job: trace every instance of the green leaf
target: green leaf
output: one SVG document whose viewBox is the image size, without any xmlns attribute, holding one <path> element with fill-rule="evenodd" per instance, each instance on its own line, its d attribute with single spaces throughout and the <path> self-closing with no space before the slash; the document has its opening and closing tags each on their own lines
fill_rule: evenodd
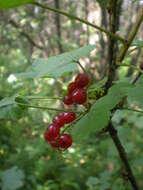
<svg viewBox="0 0 143 190">
<path fill-rule="evenodd" d="M 15 190 L 23 186 L 24 184 L 24 172 L 22 170 L 18 169 L 19 168 L 15 166 L 7 170 L 2 173 L 2 190 Z"/>
<path fill-rule="evenodd" d="M 3 98 L 0 102 L 0 108 L 4 106 L 11 105 L 15 103 L 15 97 L 13 96 L 14 97 L 9 97 Z"/>
<path fill-rule="evenodd" d="M 142 95 L 143 89 L 143 76 L 141 76 L 137 83 L 134 85 L 134 88 L 128 90 L 128 100 L 132 102 L 132 103 L 135 102 L 139 103 L 142 107 L 143 105 L 143 93 Z"/>
<path fill-rule="evenodd" d="M 133 42 L 132 45 L 133 46 L 139 47 L 139 48 L 143 47 L 143 40 L 137 40 Z"/>
<path fill-rule="evenodd" d="M 24 110 L 22 106 L 18 106 L 18 105 L 15 100 L 16 97 L 14 96 L 12 97 L 7 97 L 1 100 L 0 103 L 0 119 L 17 119 L 21 117 L 23 113 Z M 22 101 L 25 102 L 25 100 Z"/>
<path fill-rule="evenodd" d="M 48 77 L 55 78 L 60 77 L 70 72 L 76 71 L 78 69 L 76 61 L 77 61 L 82 57 L 88 55 L 94 48 L 95 50 L 95 45 L 88 45 L 73 51 L 61 54 L 61 55 L 51 57 L 47 59 L 39 59 L 35 60 L 31 67 L 30 71 L 28 72 L 16 74 L 16 77 L 21 78 L 31 78 L 47 76 Z"/>
<path fill-rule="evenodd" d="M 127 95 L 128 91 L 128 90 L 133 88 L 133 85 L 130 84 L 125 82 L 121 82 L 112 86 L 109 90 L 108 94 L 95 102 L 88 113 L 81 119 L 76 123 L 72 131 L 74 136 L 73 137 L 78 139 L 79 140 L 84 139 L 88 137 L 90 133 L 99 131 L 101 129 L 107 125 L 110 118 L 110 111 L 120 102 L 121 98 Z"/>
<path fill-rule="evenodd" d="M 93 188 L 94 186 L 94 189 L 97 185 L 98 184 L 100 183 L 99 179 L 96 177 L 94 177 L 90 176 L 87 181 L 86 184 L 87 186 Z"/>
<path fill-rule="evenodd" d="M 24 4 L 28 4 L 33 2 L 36 0 L 0 0 L 0 9 L 11 8 L 19 6 Z"/>
</svg>

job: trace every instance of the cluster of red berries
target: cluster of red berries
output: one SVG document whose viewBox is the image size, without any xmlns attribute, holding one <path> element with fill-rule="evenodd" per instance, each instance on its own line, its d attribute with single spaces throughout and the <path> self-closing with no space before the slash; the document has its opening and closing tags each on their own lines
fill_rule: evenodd
<svg viewBox="0 0 143 190">
<path fill-rule="evenodd" d="M 89 78 L 87 74 L 83 73 L 84 74 L 78 74 L 73 83 L 72 81 L 68 86 L 68 94 L 65 96 L 64 96 L 63 100 L 64 104 L 68 105 L 72 105 L 74 103 L 80 104 L 84 104 L 86 102 L 87 98 L 87 96 L 85 88 L 88 84 L 89 82 Z"/>
<path fill-rule="evenodd" d="M 70 134 L 65 134 L 67 133 L 60 134 L 60 128 L 64 127 L 65 124 L 68 124 L 72 122 L 76 119 L 76 117 L 75 113 L 71 112 L 62 112 L 64 113 L 59 113 L 59 115 L 56 115 L 53 119 L 53 120 L 52 124 L 49 125 L 45 132 L 44 136 L 46 141 L 48 141 L 52 147 L 57 148 L 66 149 L 72 145 L 72 138 Z"/>
<path fill-rule="evenodd" d="M 62 132 L 64 133 L 60 133 L 60 129 L 64 127 L 65 124 L 69 124 L 73 122 L 76 118 L 76 114 L 72 112 L 62 112 L 64 113 L 60 113 L 53 118 L 52 122 L 53 123 L 49 125 L 44 134 L 45 140 L 54 148 L 62 149 L 66 149 L 70 147 L 72 144 L 72 136 L 69 134 Z M 87 99 L 87 95 L 85 89 L 89 82 L 89 79 L 87 74 L 78 74 L 74 82 L 70 83 L 68 86 L 68 93 L 63 99 L 64 104 L 68 105 L 72 105 L 74 103 L 80 104 L 84 104 L 85 103 Z"/>
</svg>

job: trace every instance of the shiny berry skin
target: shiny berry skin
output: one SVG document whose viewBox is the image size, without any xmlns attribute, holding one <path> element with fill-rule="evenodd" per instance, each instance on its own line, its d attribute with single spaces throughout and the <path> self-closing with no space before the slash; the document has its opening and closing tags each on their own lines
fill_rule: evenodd
<svg viewBox="0 0 143 190">
<path fill-rule="evenodd" d="M 53 119 L 53 123 L 55 126 L 60 128 L 60 127 L 64 126 L 65 122 L 64 121 L 64 115 L 65 114 L 61 113 L 60 114 L 54 117 Z"/>
<path fill-rule="evenodd" d="M 73 112 L 65 112 L 64 115 L 64 122 L 67 124 L 73 122 L 76 118 L 76 114 Z"/>
<path fill-rule="evenodd" d="M 55 138 L 59 135 L 60 131 L 59 127 L 56 127 L 54 124 L 50 124 L 48 127 L 48 128 L 44 134 L 45 140 L 47 141 L 51 141 L 55 140 Z"/>
<path fill-rule="evenodd" d="M 89 81 L 89 78 L 87 74 L 83 73 L 84 74 L 78 74 L 75 80 L 77 87 L 78 88 L 83 88 L 88 85 Z"/>
<path fill-rule="evenodd" d="M 87 99 L 87 95 L 85 90 L 83 89 L 77 89 L 73 92 L 72 97 L 73 101 L 78 104 L 84 104 L 85 103 Z"/>
<path fill-rule="evenodd" d="M 49 142 L 52 147 L 55 148 L 59 148 L 59 141 L 55 140 L 53 141 L 51 141 Z"/>
<path fill-rule="evenodd" d="M 65 149 L 69 148 L 72 144 L 72 139 L 71 135 L 67 134 L 64 134 L 60 136 L 59 141 L 59 147 Z"/>
<path fill-rule="evenodd" d="M 76 82 L 71 82 L 70 84 L 69 82 L 68 89 L 68 93 L 71 94 L 77 87 L 77 86 Z"/>
<path fill-rule="evenodd" d="M 68 105 L 72 105 L 74 103 L 72 99 L 72 97 L 69 93 L 69 95 L 64 96 L 63 100 L 64 104 Z"/>
</svg>

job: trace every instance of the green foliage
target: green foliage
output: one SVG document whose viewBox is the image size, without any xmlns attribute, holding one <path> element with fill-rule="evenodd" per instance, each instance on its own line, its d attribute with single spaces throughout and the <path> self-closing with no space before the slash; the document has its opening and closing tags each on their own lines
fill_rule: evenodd
<svg viewBox="0 0 143 190">
<path fill-rule="evenodd" d="M 12 10 L 2 13 L 1 26 L 0 25 L 2 43 L 0 45 L 1 56 L 0 57 L 0 143 L 0 189 L 5 190 L 13 190 L 17 189 L 24 190 L 99 190 L 110 188 L 113 190 L 130 190 L 131 186 L 124 177 L 124 169 L 120 163 L 120 159 L 112 141 L 107 134 L 99 136 L 97 132 L 107 125 L 111 115 L 111 111 L 120 101 L 123 96 L 127 96 L 128 101 L 125 106 L 131 106 L 143 109 L 142 104 L 143 81 L 142 76 L 134 86 L 129 83 L 130 79 L 117 82 L 112 87 L 106 96 L 96 100 L 96 98 L 91 100 L 93 104 L 88 114 L 87 114 L 73 126 L 73 144 L 71 148 L 63 152 L 59 152 L 53 149 L 44 141 L 43 134 L 47 126 L 52 120 L 54 113 L 48 110 L 30 109 L 27 111 L 25 104 L 50 107 L 57 107 L 63 106 L 59 100 L 49 100 L 48 97 L 60 97 L 64 93 L 68 83 L 78 71 L 76 61 L 87 54 L 95 48 L 95 46 L 89 45 L 67 53 L 52 57 L 49 56 L 59 53 L 58 44 L 59 40 L 63 46 L 63 53 L 74 48 L 78 48 L 82 44 L 86 43 L 87 35 L 83 26 L 79 23 L 61 17 L 62 27 L 62 40 L 56 36 L 56 31 L 55 22 L 51 22 L 55 17 L 49 14 L 47 20 L 47 11 L 37 8 L 27 6 L 26 9 L 23 5 L 20 9 Z M 143 117 L 141 113 L 137 113 L 125 110 L 119 110 L 115 112 L 112 120 L 120 139 L 126 150 L 128 157 L 130 163 L 141 190 L 143 187 L 143 156 L 142 152 L 143 136 Z M 100 78 L 100 64 L 103 72 L 103 65 L 101 60 L 105 57 L 101 54 L 99 44 L 96 48 L 96 52 L 86 63 L 90 61 L 86 69 L 94 75 L 90 77 L 96 78 L 96 73 Z M 99 93 L 103 93 L 103 87 L 106 83 L 106 79 L 97 83 L 93 83 L 88 89 L 88 93 L 95 96 Z M 0 0 L 0 9 L 13 7 L 34 1 Z M 8 17 L 14 19 L 19 25 L 21 29 L 15 29 L 9 24 L 6 25 Z M 76 3 L 72 1 L 69 8 L 71 14 L 76 13 L 79 8 Z M 44 47 L 42 50 L 35 46 L 23 35 L 24 31 L 37 44 Z M 126 73 L 122 70 L 118 74 L 119 79 L 123 79 L 128 71 L 128 67 L 126 67 Z M 108 1 L 98 0 L 102 8 L 107 8 Z M 89 31 L 90 39 L 95 36 L 95 29 L 88 27 Z M 131 64 L 133 60 L 131 54 L 125 58 L 126 63 Z M 18 80 L 10 73 L 19 73 L 24 71 L 16 76 L 22 78 L 26 78 L 29 80 Z M 137 40 L 132 44 L 136 47 L 142 47 L 142 41 Z M 80 11 L 78 16 L 85 17 L 85 12 Z M 31 66 L 31 60 L 37 56 L 37 58 Z M 73 109 L 78 109 L 83 111 L 81 107 L 74 106 Z M 107 52 L 106 43 L 104 43 L 104 51 Z M 62 7 L 69 4 L 63 1 Z M 88 8 L 94 3 L 89 1 Z M 39 59 L 39 57 L 49 57 L 45 59 Z M 44 97 L 42 100 L 35 97 Z M 52 77 L 55 79 L 50 79 L 45 77 Z M 50 6 L 53 6 L 53 2 L 51 2 Z M 66 76 L 63 78 L 57 78 L 62 76 Z M 13 96 L 14 93 L 19 96 Z M 96 68 L 93 72 L 94 65 Z M 44 44 L 42 40 L 46 40 Z M 80 30 L 85 31 L 80 33 Z"/>
<path fill-rule="evenodd" d="M 94 103 L 96 104 L 93 104 L 89 112 L 80 120 L 75 124 L 73 131 L 74 136 L 78 138 L 78 140 L 81 139 L 89 137 L 89 134 L 93 133 L 91 132 L 96 132 L 106 126 L 110 118 L 110 111 L 120 102 L 121 98 L 127 95 L 128 94 L 128 90 L 132 89 L 134 87 L 130 84 L 125 82 L 121 82 L 112 86 L 109 91 L 107 95 L 101 98 Z M 82 132 L 82 133 L 80 132 L 81 130 Z"/>
<path fill-rule="evenodd" d="M 36 0 L 0 0 L 0 9 L 11 8 L 13 8 L 24 4 L 28 4 L 33 2 Z"/>
<path fill-rule="evenodd" d="M 102 173 L 101 174 L 99 177 L 100 178 L 94 177 L 92 177 L 92 176 L 88 178 L 87 185 L 88 186 L 89 186 L 91 190 L 94 189 L 92 190 L 96 189 L 100 189 L 98 190 L 103 189 L 108 189 L 110 187 L 110 183 L 109 182 L 111 181 L 109 181 L 111 177 L 111 173 L 110 173 L 107 171 L 106 171 Z"/>
<path fill-rule="evenodd" d="M 89 177 L 87 183 L 86 183 L 88 187 L 92 188 L 96 188 L 97 186 L 98 183 L 99 185 L 99 179 L 95 177 L 91 177 L 93 176 Z"/>
<path fill-rule="evenodd" d="M 143 46 L 143 40 L 135 40 L 132 44 L 132 46 L 137 46 L 135 47 L 142 48 Z"/>
<path fill-rule="evenodd" d="M 14 97 L 9 97 L 5 98 L 0 101 L 0 107 L 11 105 L 13 105 L 15 102 L 15 97 L 13 96 Z"/>
<path fill-rule="evenodd" d="M 140 78 L 134 86 L 134 87 L 128 90 L 128 98 L 129 102 L 134 103 L 136 103 L 142 107 L 143 107 L 143 105 L 142 101 L 143 97 L 141 92 L 143 92 L 143 76 L 140 77 Z"/>
<path fill-rule="evenodd" d="M 32 71 L 24 73 L 16 74 L 17 77 L 24 78 L 31 78 L 47 76 L 46 77 L 56 78 L 64 75 L 70 72 L 76 71 L 77 69 L 77 65 L 76 61 L 77 61 L 82 57 L 88 55 L 94 48 L 95 50 L 95 45 L 89 45 L 80 48 L 76 50 L 74 50 L 70 52 L 64 53 L 60 55 L 51 57 L 47 59 L 36 59 L 32 65 L 31 70 Z"/>
<path fill-rule="evenodd" d="M 18 118 L 22 117 L 23 112 L 24 110 L 23 111 L 23 106 L 18 106 L 15 100 L 15 99 L 14 95 L 13 97 L 9 97 L 5 98 L 0 101 L 0 119 L 12 119 L 14 120 Z M 21 100 L 21 102 L 26 102 L 23 100 Z"/>
<path fill-rule="evenodd" d="M 5 170 L 2 174 L 2 190 L 14 190 L 18 189 L 23 186 L 24 182 L 24 172 L 15 166 L 7 170 Z"/>
</svg>

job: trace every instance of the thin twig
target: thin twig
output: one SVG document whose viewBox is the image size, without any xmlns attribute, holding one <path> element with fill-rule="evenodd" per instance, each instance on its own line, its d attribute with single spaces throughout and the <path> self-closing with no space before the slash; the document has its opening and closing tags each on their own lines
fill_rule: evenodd
<svg viewBox="0 0 143 190">
<path fill-rule="evenodd" d="M 76 20 L 87 25 L 97 29 L 106 34 L 109 36 L 110 36 L 115 39 L 121 41 L 124 45 L 126 42 L 126 40 L 118 35 L 108 31 L 105 29 L 89 22 L 74 15 L 72 15 L 66 12 L 53 8 L 50 7 L 43 4 L 37 3 L 39 2 L 36 2 L 32 3 L 32 4 L 44 9 L 46 9 L 53 12 L 63 15 L 73 20 Z"/>
<path fill-rule="evenodd" d="M 117 57 L 116 63 L 119 64 L 124 58 L 132 42 L 136 35 L 141 24 L 143 20 L 143 5 L 142 5 L 138 14 L 137 19 L 134 25 L 131 30 L 131 31 L 128 36 L 127 43 L 122 46 Z"/>
<path fill-rule="evenodd" d="M 31 108 L 44 109 L 51 111 L 62 112 L 70 112 L 79 113 L 79 114 L 83 113 L 83 112 L 72 110 L 74 109 L 62 109 L 47 107 L 43 106 L 39 106 L 27 104 L 25 104 L 17 102 L 18 105 L 24 106 L 28 108 L 28 107 Z"/>
<path fill-rule="evenodd" d="M 64 98 L 60 97 L 48 97 L 44 96 L 46 97 L 42 96 L 20 96 L 18 97 L 23 97 L 24 99 L 24 97 L 28 99 L 40 99 L 43 100 L 41 99 L 46 100 L 62 100 Z"/>
<path fill-rule="evenodd" d="M 108 65 L 107 81 L 105 85 L 105 91 L 104 93 L 106 94 L 108 90 L 112 85 L 112 83 L 115 77 L 116 73 L 116 58 L 117 46 L 117 42 L 116 40 L 111 38 L 111 36 L 109 36 L 108 43 L 108 63 L 107 67 Z M 117 22 L 117 19 L 119 19 L 119 14 L 118 16 L 117 11 L 118 7 L 117 2 L 116 0 L 111 0 L 113 1 L 109 1 L 110 4 L 108 8 L 109 18 L 109 24 L 110 32 L 114 33 L 115 34 L 118 27 L 117 24 L 119 24 L 119 22 Z"/>
<path fill-rule="evenodd" d="M 133 65 L 126 64 L 117 65 L 120 67 L 132 67 L 133 69 L 138 71 L 142 73 L 143 75 L 143 71 L 139 68 Z"/>
<path fill-rule="evenodd" d="M 30 36 L 30 35 L 23 30 L 21 28 L 14 20 L 10 19 L 9 21 L 9 25 L 10 24 L 17 29 L 17 28 L 20 29 L 19 33 L 27 39 L 31 44 L 39 49 L 44 50 L 44 48 L 45 47 L 41 46 L 34 41 Z"/>
<path fill-rule="evenodd" d="M 85 69 L 79 61 L 76 61 L 76 62 L 80 67 L 83 71 L 85 73 L 87 73 Z"/>
<path fill-rule="evenodd" d="M 111 121 L 108 126 L 108 130 L 117 149 L 121 159 L 123 163 L 127 173 L 128 178 L 130 182 L 131 183 L 134 190 L 139 190 L 139 189 L 134 176 L 129 163 L 127 157 L 125 150 L 123 146 L 124 145 L 122 145 L 117 133 L 117 131 L 113 126 Z"/>
<path fill-rule="evenodd" d="M 140 110 L 132 108 L 123 107 L 121 110 L 126 110 L 135 112 L 142 113 L 143 115 L 143 110 Z"/>
<path fill-rule="evenodd" d="M 133 52 L 142 48 L 143 47 L 134 47 L 136 48 L 129 49 L 127 55 L 129 55 Z"/>
</svg>

